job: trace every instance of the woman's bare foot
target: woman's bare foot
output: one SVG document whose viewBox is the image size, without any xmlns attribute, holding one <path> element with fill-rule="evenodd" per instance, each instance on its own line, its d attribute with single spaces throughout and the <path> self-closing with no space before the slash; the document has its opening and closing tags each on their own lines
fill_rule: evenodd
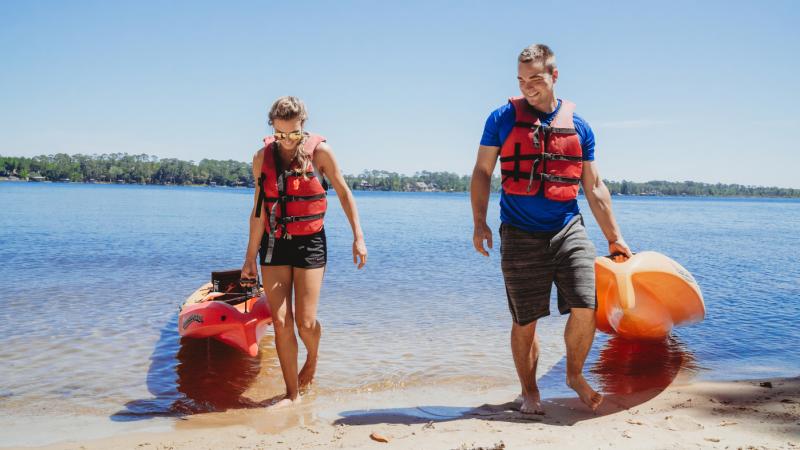
<svg viewBox="0 0 800 450">
<path fill-rule="evenodd" d="M 579 374 L 578 376 L 567 379 L 567 385 L 577 393 L 581 401 L 589 407 L 592 411 L 596 411 L 603 400 L 603 396 L 599 393 L 593 390 L 589 384 L 586 381 L 583 376 Z"/>
<path fill-rule="evenodd" d="M 297 404 L 301 402 L 301 397 L 297 396 L 294 400 L 289 397 L 287 396 L 273 404 L 266 407 L 271 410 L 274 409 L 279 409 L 283 408 Z"/>
<path fill-rule="evenodd" d="M 317 363 L 317 359 L 309 356 L 306 361 L 304 365 L 298 374 L 299 386 L 300 389 L 308 389 L 313 383 L 316 370 Z"/>
<path fill-rule="evenodd" d="M 541 400 L 539 391 L 533 391 L 526 394 L 521 394 L 520 396 L 522 400 L 520 407 L 520 412 L 527 414 L 544 415 L 545 413 L 543 409 L 541 404 Z"/>
</svg>

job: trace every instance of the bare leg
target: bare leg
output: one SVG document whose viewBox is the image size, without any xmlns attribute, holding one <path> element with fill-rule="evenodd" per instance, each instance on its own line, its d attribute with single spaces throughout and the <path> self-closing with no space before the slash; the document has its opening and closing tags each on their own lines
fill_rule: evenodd
<svg viewBox="0 0 800 450">
<path fill-rule="evenodd" d="M 262 278 L 272 316 L 275 333 L 275 344 L 286 388 L 286 397 L 271 407 L 281 407 L 289 405 L 298 399 L 298 371 L 297 367 L 298 345 L 294 330 L 294 322 L 291 299 L 292 283 L 292 268 L 288 266 L 262 266 Z"/>
<path fill-rule="evenodd" d="M 590 308 L 572 308 L 565 330 L 565 339 L 567 355 L 567 385 L 575 390 L 582 402 L 595 411 L 601 403 L 603 399 L 602 395 L 593 390 L 582 375 L 586 358 L 591 347 L 595 331 L 595 311 Z"/>
<path fill-rule="evenodd" d="M 537 371 L 539 354 L 539 349 L 538 334 L 534 333 L 533 342 L 530 349 L 530 357 L 531 365 L 530 370 L 535 381 Z M 515 400 L 516 403 L 522 404 L 524 400 L 524 392 L 521 392 L 519 396 Z"/>
<path fill-rule="evenodd" d="M 544 414 L 541 404 L 540 396 L 536 380 L 536 371 L 539 353 L 538 348 L 538 340 L 536 337 L 536 321 L 524 326 L 513 323 L 511 334 L 511 343 L 512 353 L 520 382 L 522 390 L 522 403 L 520 407 L 520 412 L 531 414 Z"/>
<path fill-rule="evenodd" d="M 304 388 L 312 384 L 316 370 L 318 358 L 319 345 L 322 329 L 320 324 L 316 319 L 321 286 L 325 269 L 323 268 L 308 269 L 294 268 L 294 285 L 296 314 L 295 319 L 299 335 L 307 350 L 307 359 L 299 374 L 299 388 Z"/>
</svg>

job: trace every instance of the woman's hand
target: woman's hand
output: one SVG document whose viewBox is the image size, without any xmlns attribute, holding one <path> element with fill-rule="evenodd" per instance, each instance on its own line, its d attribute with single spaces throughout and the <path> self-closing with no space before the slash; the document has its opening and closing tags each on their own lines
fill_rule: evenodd
<svg viewBox="0 0 800 450">
<path fill-rule="evenodd" d="M 207 301 L 212 301 L 217 298 L 225 295 L 225 293 L 219 292 L 211 292 L 202 298 L 198 303 L 209 302 Z"/>
<path fill-rule="evenodd" d="M 240 284 L 245 288 L 249 288 L 253 287 L 257 284 L 258 276 L 258 270 L 255 258 L 246 258 L 241 271 L 240 280 Z"/>
<path fill-rule="evenodd" d="M 367 261 L 367 249 L 363 237 L 354 240 L 352 248 L 353 252 L 353 262 L 358 265 L 358 269 L 363 268 Z"/>
</svg>

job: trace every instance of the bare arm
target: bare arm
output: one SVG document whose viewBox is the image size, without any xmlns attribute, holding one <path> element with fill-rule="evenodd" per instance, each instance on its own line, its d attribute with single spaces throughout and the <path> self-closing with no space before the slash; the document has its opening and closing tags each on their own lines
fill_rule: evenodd
<svg viewBox="0 0 800 450">
<path fill-rule="evenodd" d="M 367 251 L 362 230 L 360 224 L 359 216 L 354 197 L 351 191 L 347 185 L 332 151 L 329 145 L 323 142 L 318 146 L 314 152 L 313 161 L 316 168 L 331 181 L 333 187 L 337 194 L 344 212 L 347 217 L 352 229 L 354 241 L 353 244 L 353 261 L 360 269 L 367 263 Z"/>
<path fill-rule="evenodd" d="M 478 252 L 488 257 L 489 253 L 484 247 L 483 242 L 486 241 L 489 249 L 493 248 L 492 233 L 486 222 L 486 217 L 491 186 L 491 178 L 495 168 L 500 150 L 500 147 L 490 146 L 479 146 L 476 163 L 473 171 L 470 188 L 470 192 L 474 224 L 473 245 Z"/>
<path fill-rule="evenodd" d="M 603 182 L 599 174 L 596 164 L 592 161 L 584 161 L 583 166 L 581 180 L 584 193 L 594 216 L 597 221 L 609 244 L 609 254 L 623 253 L 630 258 L 631 252 L 624 240 L 615 219 L 611 206 L 611 196 L 609 191 Z"/>
<path fill-rule="evenodd" d="M 259 194 L 261 187 L 257 185 L 254 194 L 253 207 L 249 219 L 249 236 L 245 259 L 242 270 L 241 278 L 244 280 L 249 279 L 257 279 L 257 267 L 256 260 L 263 235 L 265 231 L 265 214 L 261 211 L 260 217 L 256 217 L 256 208 Z M 263 160 L 264 150 L 262 149 L 254 154 L 252 171 L 254 180 L 257 184 L 261 173 L 261 169 Z M 242 284 L 246 286 L 252 285 L 250 283 L 243 282 Z"/>
</svg>

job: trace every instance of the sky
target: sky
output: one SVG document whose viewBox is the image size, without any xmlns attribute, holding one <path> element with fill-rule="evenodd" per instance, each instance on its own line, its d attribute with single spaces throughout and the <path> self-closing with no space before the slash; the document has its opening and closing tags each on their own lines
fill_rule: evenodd
<svg viewBox="0 0 800 450">
<path fill-rule="evenodd" d="M 555 94 L 574 103 L 596 134 L 596 163 L 603 178 L 614 180 L 686 180 L 800 188 L 800 149 L 793 133 L 800 129 L 800 70 L 800 3 L 792 1 L 614 2 L 443 2 L 430 0 L 395 2 L 212 2 L 0 1 L 0 156 L 26 156 L 60 153 L 96 154 L 122 152 L 197 161 L 204 158 L 249 161 L 271 129 L 266 122 L 267 111 L 277 96 L 294 95 L 304 99 L 309 111 L 307 130 L 326 136 L 345 174 L 374 168 L 408 174 L 424 170 L 471 174 L 484 123 L 490 112 L 518 93 L 515 58 L 531 43 L 545 43 L 555 51 L 560 74 Z"/>
</svg>

